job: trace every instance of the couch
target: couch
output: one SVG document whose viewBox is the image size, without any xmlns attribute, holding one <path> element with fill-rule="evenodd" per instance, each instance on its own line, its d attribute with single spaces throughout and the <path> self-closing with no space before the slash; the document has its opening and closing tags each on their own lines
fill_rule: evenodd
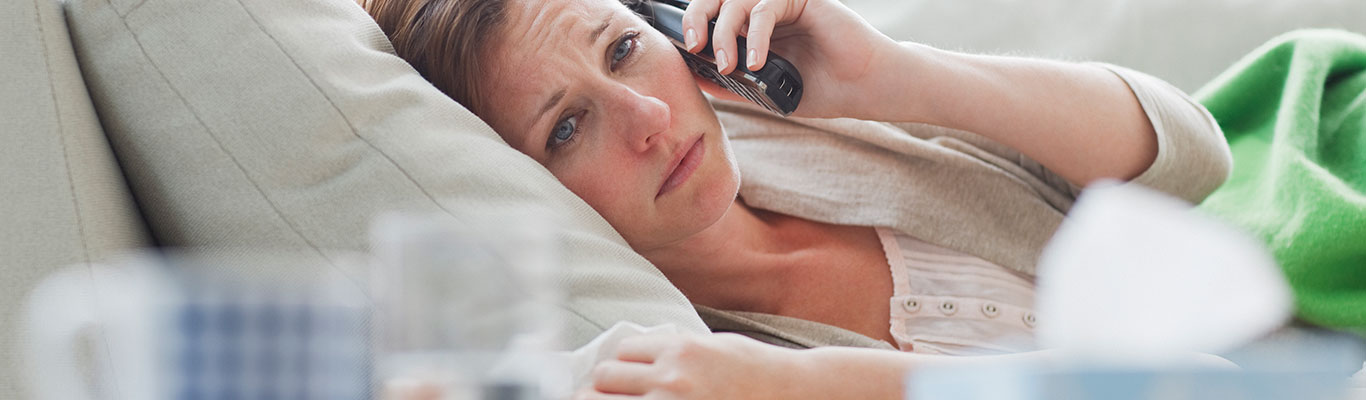
<svg viewBox="0 0 1366 400">
<path fill-rule="evenodd" d="M 486 125 L 421 79 L 392 49 L 378 27 L 349 0 L 8 0 L 0 8 L 0 201 L 0 398 L 32 398 L 31 369 L 25 367 L 24 296 L 45 276 L 60 268 L 85 268 L 143 248 L 191 247 L 243 253 L 283 247 L 313 254 L 328 273 L 348 277 L 364 290 L 366 273 L 337 260 L 367 248 L 369 223 L 378 213 L 394 210 L 420 213 L 458 224 L 529 209 L 557 216 L 565 275 L 558 281 L 571 295 L 563 304 L 566 346 L 580 345 L 619 320 L 649 325 L 672 322 L 685 332 L 707 332 L 697 310 L 654 268 L 631 250 L 606 222 L 531 160 L 508 148 Z M 964 14 L 947 1 L 895 2 L 888 8 L 915 4 L 915 18 L 934 18 L 935 4 L 946 19 Z M 836 330 L 813 329 L 818 340 L 787 337 L 794 344 L 867 344 Z M 103 292 L 96 289 L 71 302 L 97 311 L 102 298 L 119 294 Z M 992 38 L 963 34 L 989 49 Z M 896 29 L 884 16 L 872 19 L 888 31 Z M 116 364 L 116 360 L 93 357 L 83 362 Z M 849 0 L 854 7 L 868 7 L 869 1 Z M 961 5 L 991 9 L 990 2 Z M 1125 1 L 1114 7 L 1144 8 Z M 712 315 L 710 324 L 729 323 Z"/>
<path fill-rule="evenodd" d="M 507 146 L 477 118 L 440 93 L 393 53 L 384 35 L 357 4 L 348 0 L 73 0 L 11 0 L 0 7 L 0 124 L 3 200 L 0 204 L 0 319 L 0 398 L 31 397 L 34 370 L 25 367 L 26 327 L 22 319 L 23 298 L 42 277 L 63 266 L 106 262 L 125 252 L 150 247 L 188 247 L 245 252 L 287 249 L 312 253 L 325 267 L 316 273 L 340 274 L 365 289 L 367 272 L 339 260 L 367 247 L 370 221 L 383 211 L 408 211 L 459 224 L 531 209 L 559 216 L 561 258 L 569 268 L 559 283 L 574 295 L 563 304 L 566 346 L 577 346 L 622 318 L 649 325 L 671 322 L 685 331 L 708 331 L 686 299 L 588 207 L 536 163 Z M 71 301 L 99 313 L 101 300 L 117 295 L 93 283 L 92 293 Z M 88 362 L 118 363 L 95 356 Z"/>
</svg>

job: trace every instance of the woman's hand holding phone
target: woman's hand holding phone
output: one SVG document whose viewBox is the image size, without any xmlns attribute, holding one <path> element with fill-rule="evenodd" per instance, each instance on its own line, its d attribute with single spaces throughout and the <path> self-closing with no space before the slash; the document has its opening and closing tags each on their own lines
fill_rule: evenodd
<svg viewBox="0 0 1366 400">
<path fill-rule="evenodd" d="M 765 63 L 769 49 L 790 61 L 801 70 L 805 91 L 801 105 L 793 115 L 807 117 L 841 117 L 858 115 L 859 100 L 867 100 L 863 88 L 875 85 L 878 79 L 874 66 L 879 56 L 897 49 L 897 43 L 879 32 L 851 10 L 835 0 L 694 0 L 688 5 L 683 21 L 687 50 L 696 53 L 712 42 L 719 73 L 728 74 L 736 68 L 760 69 Z M 745 36 L 749 49 L 738 49 L 736 36 Z M 708 35 L 708 21 L 716 19 L 714 35 Z M 734 96 L 713 92 L 729 99 Z"/>
<path fill-rule="evenodd" d="M 915 43 L 898 43 L 882 34 L 837 0 L 692 0 L 683 16 L 683 27 L 697 36 L 687 50 L 697 52 L 711 39 L 721 73 L 748 64 L 762 66 L 769 47 L 801 70 L 805 93 L 793 117 L 842 117 L 891 122 L 918 122 L 973 132 L 1017 150 L 1073 183 L 1082 186 L 1101 178 L 1131 180 L 1149 168 L 1157 154 L 1156 130 L 1131 88 L 1116 72 L 1103 66 L 1041 59 L 968 54 L 942 50 Z M 716 18 L 714 37 L 706 37 L 708 19 Z M 749 49 L 737 49 L 736 35 L 745 35 Z"/>
</svg>

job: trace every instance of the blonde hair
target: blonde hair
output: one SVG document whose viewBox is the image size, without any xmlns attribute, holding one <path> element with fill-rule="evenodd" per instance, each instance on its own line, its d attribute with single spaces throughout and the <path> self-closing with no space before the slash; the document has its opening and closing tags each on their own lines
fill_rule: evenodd
<svg viewBox="0 0 1366 400">
<path fill-rule="evenodd" d="M 397 55 L 407 61 L 427 80 L 444 93 L 477 114 L 481 113 L 483 105 L 478 84 L 482 75 L 481 54 L 505 19 L 505 0 L 360 0 L 365 9 L 375 20 L 391 42 Z"/>
</svg>

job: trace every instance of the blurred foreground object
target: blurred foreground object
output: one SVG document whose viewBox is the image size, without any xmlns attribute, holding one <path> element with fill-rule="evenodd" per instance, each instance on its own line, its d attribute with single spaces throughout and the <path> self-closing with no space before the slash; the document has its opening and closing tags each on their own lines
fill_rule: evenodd
<svg viewBox="0 0 1366 400">
<path fill-rule="evenodd" d="M 1041 347 L 1064 349 L 1079 356 L 1127 362 L 1148 361 L 1195 352 L 1216 353 L 1242 345 L 1281 326 L 1289 317 L 1292 297 L 1280 271 L 1260 243 L 1214 218 L 1197 213 L 1185 202 L 1134 184 L 1096 183 L 1086 189 L 1041 256 L 1037 286 L 1039 315 L 1038 336 Z"/>
<path fill-rule="evenodd" d="M 559 287 L 558 234 L 553 219 L 524 215 L 509 215 L 476 222 L 450 220 L 436 216 L 390 214 L 375 221 L 372 238 L 375 255 L 372 282 L 379 311 L 377 363 L 385 398 L 528 400 L 543 398 L 543 387 L 563 387 L 569 376 L 549 353 L 559 348 L 560 322 L 557 311 L 564 295 Z"/>
<path fill-rule="evenodd" d="M 1221 399 L 1256 400 L 1345 400 L 1345 378 L 1322 371 L 1272 371 L 1187 368 L 1091 367 L 1074 366 L 1057 368 L 1009 368 L 967 370 L 957 369 L 938 369 L 921 372 L 908 383 L 907 399 L 924 400 L 1198 400 Z"/>
<path fill-rule="evenodd" d="M 1267 340 L 1267 334 L 1283 326 L 1291 312 L 1290 292 L 1279 269 L 1258 241 L 1176 199 L 1132 184 L 1101 183 L 1087 188 L 1042 256 L 1038 281 L 1039 341 L 1043 347 L 1056 349 L 1052 363 L 1006 364 L 989 369 L 937 368 L 918 371 L 907 382 L 907 398 L 919 400 L 1024 400 L 1047 399 L 1110 400 L 1258 399 L 1345 400 L 1350 374 L 1361 365 L 1362 349 L 1359 340 L 1323 335 L 1295 335 L 1296 330 L 1278 331 Z M 1240 370 L 1203 353 L 1216 353 L 1240 362 Z"/>
<path fill-rule="evenodd" d="M 27 355 L 38 398 L 67 399 L 119 399 L 138 400 L 222 398 L 293 398 L 370 399 L 371 366 L 368 301 L 358 285 L 333 272 L 333 263 L 307 254 L 174 251 L 165 253 L 145 253 L 106 265 L 74 265 L 49 276 L 31 292 L 25 318 L 31 334 Z M 89 372 L 76 367 L 85 361 L 93 366 Z"/>
</svg>

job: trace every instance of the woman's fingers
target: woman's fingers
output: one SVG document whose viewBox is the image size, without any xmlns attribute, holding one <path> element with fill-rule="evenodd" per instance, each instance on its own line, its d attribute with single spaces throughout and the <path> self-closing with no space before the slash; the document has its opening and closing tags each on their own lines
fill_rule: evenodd
<svg viewBox="0 0 1366 400">
<path fill-rule="evenodd" d="M 708 22 L 718 14 L 720 6 L 720 0 L 693 0 L 686 6 L 683 23 L 685 31 L 685 45 L 690 53 L 699 51 L 710 38 L 708 27 Z"/>
<path fill-rule="evenodd" d="M 700 51 L 710 39 L 719 72 L 726 74 L 743 65 L 751 70 L 758 70 L 765 64 L 774 30 L 778 24 L 791 22 L 805 7 L 805 1 L 781 0 L 694 0 L 689 5 L 684 17 L 685 35 L 685 44 L 690 52 Z M 735 37 L 746 36 L 747 48 L 739 48 Z M 714 31 L 708 32 L 708 21 L 715 19 Z M 696 41 L 686 39 L 695 36 Z"/>
<path fill-rule="evenodd" d="M 696 52 L 709 40 L 712 44 L 714 58 L 716 62 L 718 71 L 724 74 L 728 73 L 744 62 L 744 49 L 738 49 L 736 37 L 741 35 L 747 28 L 750 11 L 759 0 L 694 0 L 688 6 L 684 14 L 685 44 L 689 51 Z M 689 42 L 688 37 L 694 34 L 688 32 L 695 32 L 697 43 Z M 715 20 L 714 26 L 709 33 L 708 21 Z"/>
<path fill-rule="evenodd" d="M 778 19 L 778 12 L 777 8 L 781 6 L 776 0 L 761 0 L 749 11 L 748 31 L 746 35 L 748 48 L 746 51 L 745 64 L 749 70 L 756 71 L 762 67 L 766 61 L 770 41 Z"/>
<path fill-rule="evenodd" d="M 714 57 L 719 71 L 723 74 L 728 74 L 743 62 L 743 50 L 738 49 L 736 37 L 740 35 L 742 27 L 747 21 L 755 0 L 727 0 L 721 4 L 712 35 L 712 43 L 715 53 Z"/>
<path fill-rule="evenodd" d="M 617 360 L 640 363 L 654 363 L 662 353 L 671 348 L 678 340 L 678 335 L 654 334 L 656 335 L 642 335 L 625 338 L 618 343 L 615 350 Z"/>
<path fill-rule="evenodd" d="M 596 365 L 592 371 L 593 389 L 603 393 L 633 395 L 643 395 L 658 385 L 658 373 L 651 364 L 605 360 Z"/>
<path fill-rule="evenodd" d="M 642 398 L 642 396 L 604 393 L 599 392 L 590 387 L 586 387 L 576 392 L 572 400 L 630 400 L 634 399 L 637 400 Z"/>
</svg>

